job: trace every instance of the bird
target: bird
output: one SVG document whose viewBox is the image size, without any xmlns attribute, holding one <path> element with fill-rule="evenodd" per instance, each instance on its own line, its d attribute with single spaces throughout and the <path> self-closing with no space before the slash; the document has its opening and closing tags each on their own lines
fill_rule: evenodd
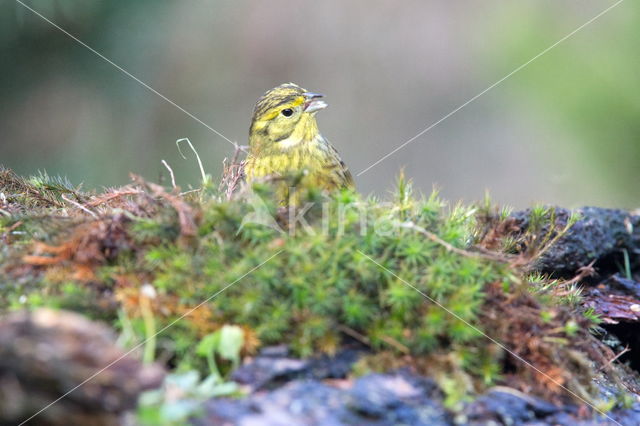
<svg viewBox="0 0 640 426">
<path fill-rule="evenodd" d="M 297 189 L 314 187 L 326 192 L 330 192 L 343 188 L 354 189 L 355 185 L 352 175 L 335 148 L 331 144 L 319 131 L 315 115 L 319 111 L 327 107 L 322 94 L 311 92 L 293 83 L 285 83 L 267 91 L 258 100 L 254 109 L 249 134 L 249 151 L 244 167 L 247 184 L 271 180 L 276 183 L 276 195 L 281 205 L 300 204 L 300 195 Z M 292 194 L 291 188 L 295 188 Z"/>
</svg>

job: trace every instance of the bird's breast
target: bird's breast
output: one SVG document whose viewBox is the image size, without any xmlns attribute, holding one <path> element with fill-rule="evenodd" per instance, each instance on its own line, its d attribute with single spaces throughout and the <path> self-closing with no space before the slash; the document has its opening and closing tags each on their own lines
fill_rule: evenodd
<svg viewBox="0 0 640 426">
<path fill-rule="evenodd" d="M 291 138 L 274 143 L 273 149 L 267 151 L 265 150 L 250 156 L 245 166 L 245 172 L 249 181 L 275 175 L 295 174 L 304 170 L 308 175 L 309 180 L 316 181 L 322 181 L 332 176 L 325 176 L 329 170 L 339 165 L 339 159 L 332 155 L 333 151 L 326 140 L 319 134 L 313 140 L 307 141 L 295 140 Z M 325 183 L 319 186 L 327 186 Z"/>
</svg>

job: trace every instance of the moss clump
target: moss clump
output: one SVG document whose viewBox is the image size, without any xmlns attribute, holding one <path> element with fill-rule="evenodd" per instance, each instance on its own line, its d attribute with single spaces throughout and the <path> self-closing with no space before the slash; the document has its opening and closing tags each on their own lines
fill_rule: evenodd
<svg viewBox="0 0 640 426">
<path fill-rule="evenodd" d="M 227 201 L 215 193 L 179 194 L 137 179 L 135 185 L 98 195 L 83 194 L 76 202 L 40 221 L 37 210 L 25 210 L 6 216 L 0 223 L 0 234 L 27 220 L 32 228 L 49 229 L 46 245 L 27 238 L 9 245 L 0 279 L 0 295 L 4 309 L 39 305 L 62 306 L 107 319 L 120 328 L 130 345 L 162 331 L 145 344 L 145 357 L 154 356 L 181 370 L 207 369 L 207 362 L 197 354 L 198 341 L 227 325 L 238 325 L 244 332 L 243 354 L 253 354 L 259 346 L 286 343 L 300 356 L 336 352 L 345 340 L 355 338 L 371 349 L 371 355 L 357 365 L 360 372 L 406 365 L 437 378 L 451 405 L 498 382 L 558 400 L 566 399 L 565 386 L 578 398 L 595 399 L 591 381 L 593 365 L 604 364 L 603 348 L 588 333 L 591 323 L 568 306 L 552 302 L 530 291 L 522 258 L 517 262 L 500 248 L 514 246 L 495 231 L 482 251 L 469 247 L 488 236 L 486 229 L 480 232 L 477 207 L 448 206 L 434 193 L 427 198 L 414 196 L 408 183 L 401 178 L 392 200 L 385 203 L 346 191 L 327 199 L 312 189 L 301 195 L 311 203 L 294 212 L 278 210 L 268 187 L 253 188 L 259 196 L 244 194 Z M 530 370 L 521 359 L 534 363 L 539 370 Z M 59 220 L 72 225 L 61 228 L 52 225 Z"/>
</svg>

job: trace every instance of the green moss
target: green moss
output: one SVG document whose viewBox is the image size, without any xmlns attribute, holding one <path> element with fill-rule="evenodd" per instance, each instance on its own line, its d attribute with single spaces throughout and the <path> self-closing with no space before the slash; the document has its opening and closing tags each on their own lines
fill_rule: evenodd
<svg viewBox="0 0 640 426">
<path fill-rule="evenodd" d="M 482 232 L 477 218 L 488 215 L 489 206 L 449 206 L 434 192 L 428 198 L 413 195 L 410 183 L 401 178 L 390 203 L 344 191 L 327 200 L 314 189 L 301 198 L 314 201 L 303 216 L 279 210 L 267 186 L 255 187 L 260 198 L 240 196 L 228 201 L 217 195 L 191 194 L 181 197 L 139 185 L 140 194 L 102 205 L 99 220 L 77 210 L 66 223 L 80 224 L 61 229 L 24 211 L 19 216 L 33 223 L 33 228 L 45 233 L 42 239 L 60 244 L 76 240 L 82 256 L 76 254 L 45 267 L 28 267 L 16 273 L 22 255 L 33 249 L 30 245 L 14 244 L 12 254 L 5 250 L 5 266 L 0 274 L 0 295 L 6 308 L 47 305 L 63 306 L 108 319 L 126 335 L 129 346 L 150 336 L 144 320 L 145 302 L 150 304 L 155 329 L 163 330 L 153 343 L 156 357 L 181 370 L 198 369 L 207 373 L 213 358 L 204 359 L 197 354 L 198 341 L 226 325 L 239 325 L 244 331 L 244 354 L 254 353 L 259 346 L 286 343 L 299 356 L 336 352 L 347 335 L 372 349 L 371 359 L 358 365 L 360 370 L 391 368 L 403 363 L 438 378 L 451 407 L 472 394 L 501 381 L 506 374 L 521 374 L 527 367 L 514 368 L 497 341 L 503 342 L 521 356 L 544 361 L 542 369 L 558 368 L 583 388 L 589 389 L 590 375 L 576 369 L 562 352 L 578 348 L 590 337 L 582 327 L 585 318 L 573 315 L 573 308 L 550 297 L 544 287 L 551 285 L 543 276 L 523 280 L 526 273 L 510 264 L 508 255 L 518 243 L 505 234 L 492 255 L 468 250 Z M 525 320 L 517 324 L 523 336 L 549 340 L 534 354 L 514 340 L 513 329 L 503 325 L 520 312 L 511 310 L 525 305 L 532 313 L 530 326 Z M 519 380 L 541 394 L 551 388 L 546 378 L 524 373 Z M 532 230 L 541 229 L 553 219 L 551 211 L 534 209 Z M 73 282 L 71 273 L 80 266 L 91 270 L 93 275 Z M 20 218 L 11 216 L 0 221 L 0 233 Z M 143 295 L 141 288 L 148 283 L 156 291 L 153 297 Z M 546 235 L 542 243 L 536 240 L 536 253 L 554 238 Z M 195 223 L 197 238 L 186 238 L 191 223 Z M 495 220 L 505 220 L 507 211 L 503 209 Z M 529 292 L 530 281 L 540 290 Z M 89 195 L 78 195 L 78 200 L 90 200 Z M 187 202 L 181 208 L 176 199 Z"/>
</svg>

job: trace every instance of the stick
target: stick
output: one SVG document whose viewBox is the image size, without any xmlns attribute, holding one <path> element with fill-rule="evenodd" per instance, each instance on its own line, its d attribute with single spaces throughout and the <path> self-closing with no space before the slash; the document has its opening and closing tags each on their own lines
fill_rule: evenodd
<svg viewBox="0 0 640 426">
<path fill-rule="evenodd" d="M 604 369 L 609 367 L 612 363 L 624 354 L 630 351 L 631 350 L 627 345 L 620 353 L 615 356 L 604 365 L 600 368 L 600 371 Z"/>
<path fill-rule="evenodd" d="M 167 169 L 169 171 L 171 180 L 172 186 L 175 190 L 176 186 L 176 185 L 174 173 L 172 169 L 167 162 L 163 159 L 161 162 Z"/>
<path fill-rule="evenodd" d="M 204 169 L 200 158 L 198 152 L 197 152 L 188 138 L 184 138 L 176 140 L 176 145 L 180 154 L 183 158 L 183 159 L 187 159 L 186 158 L 183 154 L 180 148 L 180 142 L 186 141 L 186 142 L 194 153 L 197 159 L 199 166 L 203 184 L 205 184 L 208 180 L 204 171 Z"/>
<path fill-rule="evenodd" d="M 98 219 L 98 215 L 81 204 L 68 198 L 63 194 L 60 197 L 69 203 L 75 206 L 89 214 L 95 218 Z"/>
<path fill-rule="evenodd" d="M 481 258 L 493 260 L 507 263 L 509 261 L 504 256 L 498 255 L 494 255 L 489 253 L 473 252 L 467 251 L 456 247 L 445 241 L 433 233 L 423 228 L 416 225 L 412 222 L 404 222 L 400 224 L 401 227 L 414 230 L 424 235 L 434 242 L 442 246 L 447 250 L 466 257 L 477 258 Z"/>
</svg>

